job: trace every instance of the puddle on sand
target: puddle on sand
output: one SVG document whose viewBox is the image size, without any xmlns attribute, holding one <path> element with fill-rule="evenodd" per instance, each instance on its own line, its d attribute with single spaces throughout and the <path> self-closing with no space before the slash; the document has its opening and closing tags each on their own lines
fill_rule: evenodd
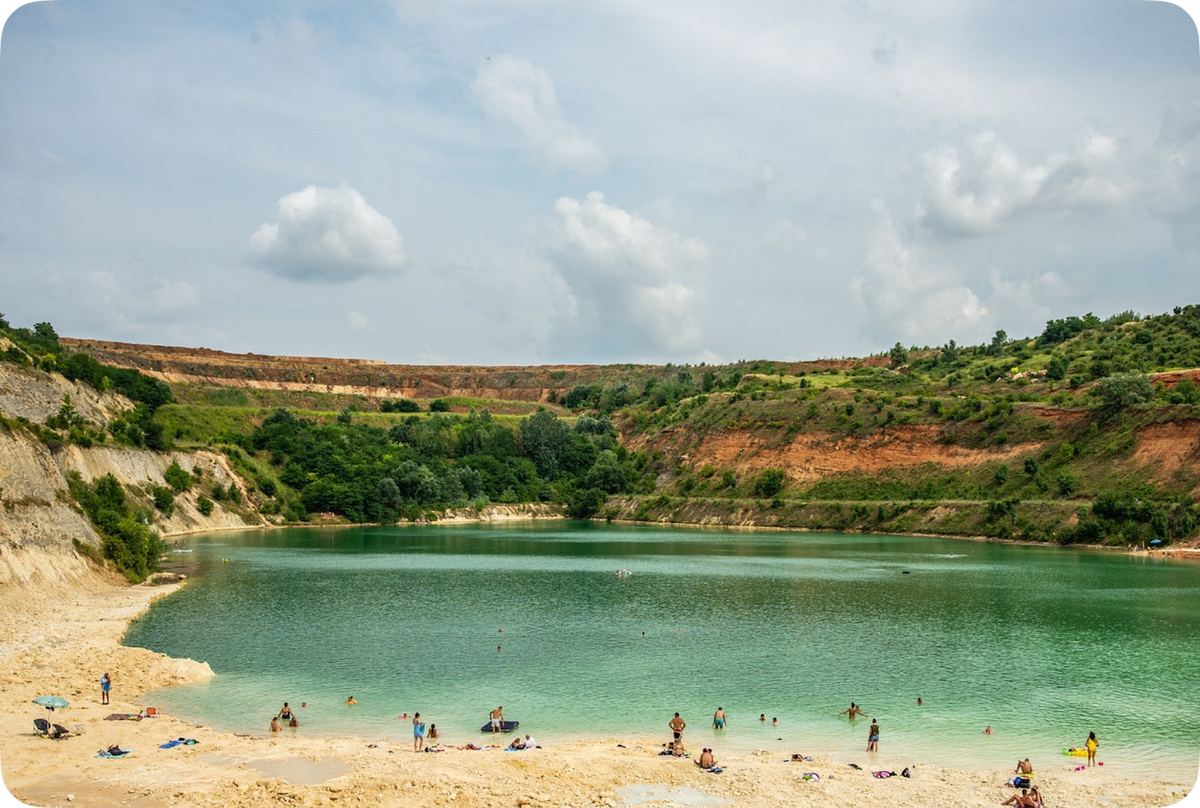
<svg viewBox="0 0 1200 808">
<path fill-rule="evenodd" d="M 681 786 L 671 787 L 659 784 L 638 784 L 620 787 L 617 791 L 617 797 L 622 805 L 637 805 L 666 802 L 682 806 L 720 806 L 726 804 L 725 800 L 699 791 L 689 786 Z"/>
</svg>

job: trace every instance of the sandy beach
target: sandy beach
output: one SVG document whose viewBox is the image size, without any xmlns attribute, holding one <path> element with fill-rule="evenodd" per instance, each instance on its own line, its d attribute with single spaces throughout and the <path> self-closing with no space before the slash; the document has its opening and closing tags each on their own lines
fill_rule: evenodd
<svg viewBox="0 0 1200 808">
<path fill-rule="evenodd" d="M 216 806 L 303 805 L 510 806 L 667 805 L 978 806 L 998 804 L 1014 792 L 1003 785 L 1010 771 L 961 771 L 918 762 L 911 778 L 874 779 L 870 769 L 899 771 L 913 763 L 891 749 L 872 761 L 864 752 L 860 770 L 832 761 L 819 750 L 796 748 L 815 759 L 799 764 L 784 762 L 779 751 L 758 750 L 726 756 L 716 748 L 721 774 L 704 773 L 690 761 L 658 756 L 664 738 L 590 738 L 527 752 L 457 750 L 456 745 L 480 741 L 479 737 L 442 739 L 450 748 L 439 754 L 415 754 L 410 744 L 370 737 L 316 738 L 289 729 L 271 738 L 219 732 L 166 715 L 135 721 L 105 721 L 111 713 L 139 713 L 148 705 L 141 696 L 152 689 L 212 676 L 207 665 L 119 645 L 129 621 L 182 584 L 129 586 L 103 577 L 79 561 L 73 566 L 31 550 L 10 550 L 9 568 L 25 571 L 25 581 L 8 580 L 0 590 L 0 605 L 5 614 L 0 639 L 0 765 L 6 787 L 19 799 L 32 806 Z M 1181 801 L 1195 784 L 1121 778 L 1101 770 L 1073 771 L 1074 761 L 1035 761 L 1038 782 L 1051 806 L 1167 806 Z M 83 733 L 57 742 L 34 734 L 33 719 L 47 714 L 30 700 L 49 693 L 69 700 L 70 708 L 54 712 L 52 720 Z M 114 681 L 110 706 L 101 705 L 98 679 L 107 670 Z M 97 752 L 114 744 L 134 752 L 121 759 L 97 758 Z M 160 750 L 159 745 L 177 738 L 194 738 L 198 743 Z M 802 779 L 806 772 L 818 772 L 820 781 Z M 267 716 L 278 705 L 263 705 Z"/>
</svg>

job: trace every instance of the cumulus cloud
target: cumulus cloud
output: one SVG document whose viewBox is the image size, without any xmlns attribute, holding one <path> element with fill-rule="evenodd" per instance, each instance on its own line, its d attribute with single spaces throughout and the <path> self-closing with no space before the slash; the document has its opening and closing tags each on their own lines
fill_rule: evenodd
<svg viewBox="0 0 1200 808">
<path fill-rule="evenodd" d="M 558 335 L 592 356 L 633 359 L 683 358 L 700 354 L 700 330 L 690 311 L 696 294 L 687 279 L 709 262 L 708 250 L 700 240 L 688 238 L 605 202 L 603 193 L 593 191 L 582 201 L 567 197 L 560 198 L 553 207 L 554 221 L 545 253 L 568 289 L 559 314 Z"/>
<path fill-rule="evenodd" d="M 352 281 L 370 276 L 385 276 L 399 272 L 406 264 L 403 240 L 390 220 L 370 206 L 356 189 L 343 185 L 336 188 L 310 186 L 280 198 L 277 203 L 277 215 L 275 223 L 265 223 L 250 237 L 250 255 L 255 264 L 272 273 L 295 281 L 335 283 Z"/>
<path fill-rule="evenodd" d="M 513 55 L 502 55 L 489 59 L 478 71 L 471 88 L 488 117 L 514 126 L 530 147 L 551 166 L 583 174 L 597 174 L 603 172 L 608 164 L 605 152 L 599 145 L 581 134 L 563 117 L 552 80 L 547 73 L 524 58 Z"/>
<path fill-rule="evenodd" d="M 977 294 L 963 283 L 958 273 L 921 254 L 897 228 L 884 204 L 876 199 L 871 205 L 880 218 L 861 274 L 851 283 L 852 291 L 867 310 L 866 331 L 882 345 L 899 340 L 907 344 L 943 339 L 942 335 L 978 334 L 989 312 Z"/>
<path fill-rule="evenodd" d="M 971 236 L 1000 231 L 1019 221 L 1037 216 L 1076 216 L 1115 210 L 1130 200 L 1139 190 L 1129 174 L 1130 160 L 1123 145 L 1111 136 L 1093 132 L 1082 134 L 1068 151 L 1052 154 L 1040 162 L 1025 161 L 993 132 L 985 131 L 956 144 L 943 144 L 927 152 L 921 161 L 925 190 L 917 213 L 923 225 L 946 235 Z"/>
</svg>

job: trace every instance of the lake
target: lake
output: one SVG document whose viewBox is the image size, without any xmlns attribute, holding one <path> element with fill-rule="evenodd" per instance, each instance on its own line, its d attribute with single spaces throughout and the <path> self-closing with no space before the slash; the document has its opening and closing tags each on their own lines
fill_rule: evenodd
<svg viewBox="0 0 1200 808">
<path fill-rule="evenodd" d="M 1059 751 L 1097 732 L 1105 765 L 1132 777 L 1148 772 L 1193 783 L 1200 754 L 1199 722 L 1200 566 L 1156 557 L 920 537 L 665 527 L 551 521 L 537 522 L 229 532 L 190 537 L 194 577 L 183 590 L 155 604 L 128 632 L 126 643 L 209 663 L 217 675 L 207 684 L 159 690 L 152 698 L 158 708 L 220 729 L 263 734 L 285 700 L 297 709 L 305 734 L 352 734 L 409 743 L 412 725 L 396 716 L 419 711 L 452 743 L 481 742 L 479 728 L 496 705 L 541 741 L 581 737 L 668 739 L 667 722 L 677 710 L 687 721 L 690 746 L 830 751 L 837 760 L 863 760 L 868 721 L 836 717 L 853 700 L 881 722 L 880 760 L 966 767 L 1012 766 L 1018 755 L 1043 766 L 1070 763 Z M 718 705 L 729 715 L 729 728 L 717 734 L 710 726 Z"/>
</svg>

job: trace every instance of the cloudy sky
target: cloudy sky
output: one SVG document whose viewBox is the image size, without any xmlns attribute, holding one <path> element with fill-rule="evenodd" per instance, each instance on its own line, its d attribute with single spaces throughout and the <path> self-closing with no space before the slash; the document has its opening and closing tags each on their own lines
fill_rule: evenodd
<svg viewBox="0 0 1200 808">
<path fill-rule="evenodd" d="M 343 4 L 245 0 L 54 0 L 23 5 L 9 17 L 0 40 L 0 309 L 18 326 L 49 319 L 62 335 L 282 354 L 349 356 L 415 363 L 697 362 L 863 355 L 892 346 L 984 342 L 999 328 L 1014 336 L 1039 334 L 1047 319 L 1092 311 L 1157 313 L 1200 300 L 1200 43 L 1192 18 L 1177 5 L 1143 0 L 742 0 L 397 0 Z"/>
</svg>

